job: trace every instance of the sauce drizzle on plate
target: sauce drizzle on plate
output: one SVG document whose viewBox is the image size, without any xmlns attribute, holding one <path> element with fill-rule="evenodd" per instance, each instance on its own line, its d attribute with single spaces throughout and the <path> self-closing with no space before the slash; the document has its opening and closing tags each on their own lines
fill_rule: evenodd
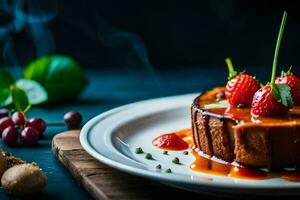
<svg viewBox="0 0 300 200">
<path fill-rule="evenodd" d="M 192 149 L 192 154 L 195 159 L 193 163 L 190 166 L 191 169 L 198 172 L 222 176 L 226 176 L 234 178 L 246 179 L 253 180 L 261 180 L 270 179 L 275 177 L 284 179 L 288 181 L 296 182 L 300 182 L 300 171 L 295 170 L 289 171 L 285 170 L 273 172 L 268 172 L 261 169 L 254 169 L 247 167 L 240 166 L 236 164 L 219 161 L 217 159 L 213 159 L 196 151 L 196 149 L 191 148 L 194 146 L 192 136 L 191 129 L 184 129 L 179 131 L 167 134 L 163 134 L 155 138 L 152 142 L 153 145 L 162 149 L 167 150 L 175 150 L 173 151 L 185 150 L 189 148 Z"/>
</svg>

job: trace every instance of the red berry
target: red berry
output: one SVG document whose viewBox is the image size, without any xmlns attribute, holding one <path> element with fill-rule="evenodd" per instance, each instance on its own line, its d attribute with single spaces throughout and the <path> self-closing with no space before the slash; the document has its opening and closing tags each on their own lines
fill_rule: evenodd
<svg viewBox="0 0 300 200">
<path fill-rule="evenodd" d="M 0 119 L 4 117 L 8 117 L 9 115 L 9 110 L 4 108 L 2 109 L 0 109 Z"/>
<path fill-rule="evenodd" d="M 10 126 L 5 129 L 4 130 L 2 134 L 2 139 L 4 143 L 8 146 L 14 146 L 16 143 L 18 138 L 18 134 L 14 127 L 15 126 Z"/>
<path fill-rule="evenodd" d="M 246 107 L 250 107 L 252 102 L 253 96 L 254 95 L 256 91 L 260 89 L 260 85 L 256 79 L 251 76 L 243 73 L 236 76 L 227 82 L 225 93 L 227 99 L 231 107 L 235 107 L 240 104 L 241 104 Z"/>
<path fill-rule="evenodd" d="M 277 100 L 272 94 L 271 92 L 272 88 L 270 85 L 267 85 L 258 90 L 254 95 L 251 110 L 251 114 L 254 116 L 282 116 L 286 115 L 289 109 L 285 106 L 279 102 Z"/>
<path fill-rule="evenodd" d="M 69 129 L 75 129 L 80 128 L 81 123 L 82 121 L 82 117 L 80 113 L 76 112 L 69 112 L 64 115 L 64 121 L 66 125 Z"/>
<path fill-rule="evenodd" d="M 39 139 L 39 133 L 34 129 L 30 127 L 27 127 L 21 132 L 20 137 L 21 140 L 24 144 L 29 145 L 36 145 Z"/>
<path fill-rule="evenodd" d="M 30 119 L 26 124 L 26 127 L 30 127 L 34 129 L 39 133 L 39 137 L 41 138 L 42 137 L 44 132 L 46 129 L 46 124 L 44 120 L 40 118 L 34 118 Z"/>
<path fill-rule="evenodd" d="M 283 84 L 275 84 L 276 71 L 277 65 L 278 56 L 281 40 L 287 17 L 287 12 L 284 12 L 277 40 L 274 56 L 272 70 L 271 80 L 269 84 L 263 87 L 256 92 L 253 97 L 252 105 L 251 110 L 251 114 L 253 117 L 264 116 L 272 117 L 283 116 L 287 114 L 289 110 L 289 108 L 293 106 L 292 97 L 290 93 L 290 89 L 287 85 Z"/>
<path fill-rule="evenodd" d="M 1 136 L 4 129 L 10 126 L 14 126 L 14 124 L 11 118 L 7 117 L 3 117 L 5 118 L 1 118 L 0 121 L 0 136 Z"/>
<path fill-rule="evenodd" d="M 290 92 L 293 99 L 294 104 L 296 105 L 300 105 L 300 80 L 297 76 L 290 74 L 292 75 L 288 75 L 281 77 L 277 77 L 276 82 L 276 83 L 281 84 L 287 84 L 290 88 Z"/>
<path fill-rule="evenodd" d="M 16 126 L 24 126 L 26 121 L 26 117 L 24 113 L 22 112 L 15 112 L 14 114 L 13 112 L 12 119 L 12 120 Z"/>
</svg>

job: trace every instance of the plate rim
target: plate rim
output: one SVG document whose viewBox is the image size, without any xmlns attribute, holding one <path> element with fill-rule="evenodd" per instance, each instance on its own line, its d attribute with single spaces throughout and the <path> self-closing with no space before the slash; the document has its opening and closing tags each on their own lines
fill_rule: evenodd
<svg viewBox="0 0 300 200">
<path fill-rule="evenodd" d="M 181 175 L 168 174 L 168 175 L 145 169 L 138 168 L 121 163 L 119 163 L 103 155 L 93 148 L 88 139 L 91 130 L 97 123 L 101 123 L 101 120 L 109 117 L 110 116 L 123 110 L 129 109 L 138 105 L 162 100 L 192 97 L 201 93 L 187 93 L 189 94 L 178 95 L 163 97 L 148 99 L 135 102 L 120 106 L 103 112 L 97 115 L 88 121 L 83 127 L 80 132 L 80 137 L 79 135 L 80 143 L 84 150 L 94 158 L 102 163 L 109 166 L 113 168 L 129 174 L 162 182 L 166 182 L 172 184 L 183 184 L 194 185 L 213 188 L 225 189 L 229 189 L 254 190 L 258 191 L 259 190 L 291 190 L 300 189 L 300 185 L 270 185 L 268 184 L 264 185 L 248 184 L 227 183 L 200 181 L 196 181 L 189 179 L 183 178 L 179 179 Z"/>
</svg>

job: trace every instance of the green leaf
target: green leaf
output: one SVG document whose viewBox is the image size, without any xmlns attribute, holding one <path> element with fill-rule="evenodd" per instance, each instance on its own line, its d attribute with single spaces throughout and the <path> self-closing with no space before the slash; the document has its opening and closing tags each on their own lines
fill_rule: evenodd
<svg viewBox="0 0 300 200">
<path fill-rule="evenodd" d="M 13 101 L 12 98 L 12 97 L 10 94 L 7 99 L 4 101 L 0 102 L 0 107 L 5 107 L 11 105 Z"/>
<path fill-rule="evenodd" d="M 16 82 L 17 87 L 23 90 L 26 94 L 31 105 L 35 105 L 40 104 L 48 100 L 48 96 L 47 92 L 41 84 L 33 80 L 31 80 L 21 79 Z"/>
<path fill-rule="evenodd" d="M 290 91 L 290 87 L 286 84 L 273 84 L 272 87 L 272 95 L 282 104 L 286 107 L 291 108 L 293 105 L 293 100 Z"/>
<path fill-rule="evenodd" d="M 51 56 L 47 56 L 39 58 L 29 64 L 24 71 L 23 76 L 26 79 L 34 80 L 40 83 L 46 90 L 48 94 L 48 102 L 53 103 L 62 102 L 66 100 L 69 100 L 79 95 L 86 85 L 87 81 L 81 69 L 77 63 L 71 58 L 66 56 L 58 55 Z"/>
<path fill-rule="evenodd" d="M 6 100 L 9 98 L 10 94 L 10 85 L 12 85 L 15 81 L 12 75 L 7 71 L 2 68 L 0 68 L 0 105 L 5 104 Z"/>
<path fill-rule="evenodd" d="M 31 104 L 29 102 L 28 98 L 26 94 L 23 90 L 19 88 L 15 85 L 12 85 L 11 88 L 11 93 L 13 101 L 14 106 L 17 111 L 26 112 L 30 110 L 31 106 Z"/>
<path fill-rule="evenodd" d="M 10 91 L 9 88 L 0 88 L 0 105 L 5 104 L 4 102 L 7 100 L 10 95 Z"/>
</svg>

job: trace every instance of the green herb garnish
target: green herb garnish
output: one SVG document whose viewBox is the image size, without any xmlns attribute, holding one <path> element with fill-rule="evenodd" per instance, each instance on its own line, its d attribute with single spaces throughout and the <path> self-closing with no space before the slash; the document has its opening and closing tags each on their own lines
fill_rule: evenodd
<svg viewBox="0 0 300 200">
<path fill-rule="evenodd" d="M 148 152 L 145 156 L 146 159 L 151 160 L 153 159 L 152 155 L 149 153 Z"/>
<path fill-rule="evenodd" d="M 161 169 L 162 167 L 160 164 L 156 166 L 156 169 Z"/>
<path fill-rule="evenodd" d="M 135 153 L 138 154 L 140 154 L 144 153 L 142 148 L 140 147 L 139 147 L 135 149 Z"/>
<path fill-rule="evenodd" d="M 184 155 L 188 155 L 188 151 L 184 151 L 183 153 Z"/>
<path fill-rule="evenodd" d="M 172 170 L 169 168 L 164 171 L 167 173 L 172 173 Z"/>
<path fill-rule="evenodd" d="M 180 164 L 179 158 L 177 157 L 176 157 L 171 161 L 175 164 Z"/>
<path fill-rule="evenodd" d="M 165 155 L 168 155 L 168 151 L 164 150 L 166 151 L 163 151 L 164 156 Z"/>
</svg>

